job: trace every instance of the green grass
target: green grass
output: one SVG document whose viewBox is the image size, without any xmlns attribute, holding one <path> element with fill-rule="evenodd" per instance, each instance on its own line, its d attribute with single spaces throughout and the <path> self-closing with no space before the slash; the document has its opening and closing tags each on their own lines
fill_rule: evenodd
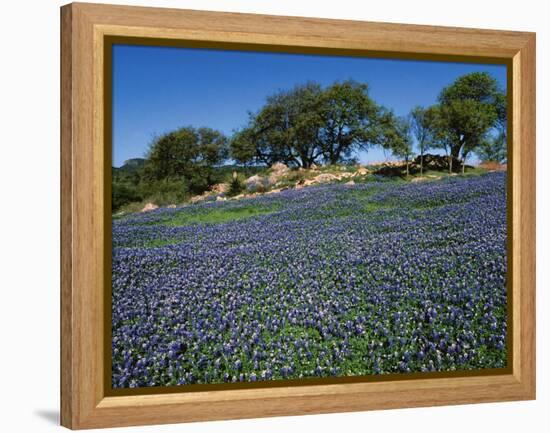
<svg viewBox="0 0 550 433">
<path fill-rule="evenodd" d="M 476 167 L 472 167 L 474 168 L 467 168 L 465 171 L 464 177 L 465 176 L 477 176 L 485 174 L 489 171 L 488 170 L 484 168 Z"/>
<path fill-rule="evenodd" d="M 182 242 L 177 238 L 171 238 L 167 239 L 153 239 L 149 240 L 143 244 L 146 247 L 159 247 L 176 244 L 180 242 Z"/>
<path fill-rule="evenodd" d="M 200 212 L 193 213 L 184 211 L 177 213 L 171 218 L 167 220 L 161 221 L 162 224 L 170 226 L 183 226 L 195 224 L 216 224 L 245 219 L 261 215 L 268 214 L 275 212 L 278 208 L 270 207 L 270 208 L 254 206 L 241 206 L 243 207 L 231 208 L 209 209 L 205 209 Z"/>
<path fill-rule="evenodd" d="M 424 170 L 422 177 L 435 176 L 439 177 L 442 179 L 447 177 L 456 176 L 461 176 L 465 177 L 482 175 L 488 172 L 485 168 L 474 167 L 470 168 L 466 168 L 464 175 L 460 172 L 451 174 L 446 170 L 440 170 L 442 171 L 434 170 Z M 415 177 L 421 177 L 419 172 L 409 177 L 411 179 Z M 438 180 L 433 178 L 429 180 Z"/>
</svg>

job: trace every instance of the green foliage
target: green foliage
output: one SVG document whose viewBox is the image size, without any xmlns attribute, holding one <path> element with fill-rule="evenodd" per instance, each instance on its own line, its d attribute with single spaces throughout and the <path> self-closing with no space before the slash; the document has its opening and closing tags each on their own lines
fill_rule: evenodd
<svg viewBox="0 0 550 433">
<path fill-rule="evenodd" d="M 149 178 L 144 175 L 145 165 L 145 160 L 141 160 L 136 164 L 137 158 L 132 162 L 126 162 L 121 168 L 113 168 L 112 175 L 112 211 L 115 212 L 122 209 L 126 209 L 134 211 L 135 206 L 128 206 L 133 203 L 139 203 L 138 208 L 141 208 L 145 202 L 151 202 L 160 205 L 174 204 L 184 202 L 189 196 L 189 190 L 188 185 L 185 179 L 176 177 L 172 178 L 159 179 Z"/>
<path fill-rule="evenodd" d="M 337 82 L 326 88 L 312 82 L 298 86 L 288 91 L 281 91 L 267 98 L 267 102 L 257 114 L 251 114 L 247 127 L 235 133 L 231 143 L 231 155 L 237 162 L 270 165 L 276 162 L 282 162 L 288 165 L 307 168 L 314 164 L 327 163 L 331 164 L 353 160 L 353 152 L 377 144 L 382 144 L 390 139 L 386 136 L 394 134 L 393 114 L 379 106 L 368 96 L 368 85 L 352 81 L 346 81 L 341 83 Z"/>
<path fill-rule="evenodd" d="M 271 165 L 276 162 L 282 162 L 288 165 L 308 167 L 319 158 L 320 154 L 316 149 L 315 136 L 315 131 L 321 120 L 318 115 L 321 89 L 317 83 L 308 83 L 286 91 L 281 91 L 268 97 L 265 105 L 257 114 L 250 113 L 248 127 L 236 132 L 231 143 L 231 155 L 237 162 Z"/>
<path fill-rule="evenodd" d="M 122 183 L 112 183 L 112 210 L 114 211 L 129 203 L 134 202 L 141 201 L 142 197 L 136 189 L 136 188 L 131 185 L 126 184 Z"/>
<path fill-rule="evenodd" d="M 444 88 L 440 93 L 438 99 L 443 106 L 455 101 L 460 101 L 473 100 L 495 106 L 497 97 L 501 92 L 497 81 L 487 72 L 475 72 L 463 75 L 455 80 L 452 84 Z"/>
<path fill-rule="evenodd" d="M 160 206 L 170 204 L 179 204 L 188 200 L 192 195 L 201 193 L 209 188 L 205 179 L 200 177 L 200 173 L 191 173 L 189 178 L 179 177 L 172 177 L 158 180 L 145 175 L 145 160 L 141 160 L 138 167 L 132 167 L 126 164 L 119 168 L 113 168 L 112 183 L 113 201 L 112 212 L 130 212 L 139 211 L 148 201 Z M 241 167 L 233 165 L 213 166 L 211 180 L 215 183 L 227 182 L 231 184 L 234 172 L 238 173 L 239 187 L 245 188 L 242 180 L 256 174 L 265 171 L 265 167 Z M 195 187 L 193 192 L 189 187 L 189 179 Z M 234 184 L 233 188 L 238 187 Z"/>
<path fill-rule="evenodd" d="M 334 164 L 345 161 L 351 157 L 352 152 L 360 148 L 364 148 L 379 141 L 382 131 L 378 127 L 378 119 L 381 114 L 382 110 L 368 95 L 368 88 L 366 84 L 353 81 L 346 81 L 342 83 L 336 82 L 320 94 L 321 101 L 320 108 L 321 123 L 316 133 L 324 161 L 330 164 Z"/>
<path fill-rule="evenodd" d="M 160 206 L 163 205 L 180 203 L 188 199 L 191 194 L 200 194 L 222 179 L 223 174 L 217 170 L 217 165 L 222 164 L 228 157 L 227 139 L 220 132 L 207 128 L 185 127 L 165 134 L 157 138 L 152 142 L 146 159 L 136 158 L 129 160 L 120 168 L 113 168 L 112 177 L 112 210 L 116 211 L 122 208 L 127 208 L 131 203 L 152 202 Z"/>
<path fill-rule="evenodd" d="M 395 132 L 396 130 L 396 136 L 392 143 L 391 149 L 394 155 L 404 158 L 405 160 L 409 160 L 413 154 L 413 144 L 411 128 L 411 124 L 408 118 L 404 117 L 399 117 L 396 121 Z"/>
<path fill-rule="evenodd" d="M 422 177 L 424 171 L 423 158 L 425 152 L 434 144 L 434 137 L 432 125 L 431 113 L 429 109 L 426 109 L 420 106 L 415 106 L 410 112 L 409 116 L 411 128 L 411 132 L 415 139 L 418 147 L 418 151 L 420 155 L 420 174 Z"/>
<path fill-rule="evenodd" d="M 299 184 L 303 183 L 306 179 L 306 177 L 304 171 L 297 170 L 295 169 L 296 170 L 292 170 L 285 176 L 285 180 Z"/>
<path fill-rule="evenodd" d="M 239 177 L 235 171 L 235 175 L 232 178 L 229 184 L 229 188 L 227 192 L 227 196 L 232 197 L 240 194 L 245 190 L 245 186 L 243 180 L 239 178 Z"/>
<path fill-rule="evenodd" d="M 141 173 L 145 160 L 139 158 L 135 158 L 127 161 L 120 168 L 112 168 L 112 182 L 111 184 L 112 192 L 111 196 L 112 200 L 112 211 L 116 211 L 132 202 L 139 202 L 143 200 L 142 192 L 137 188 L 141 180 Z"/>
<path fill-rule="evenodd" d="M 497 114 L 497 119 L 498 127 L 501 132 L 505 134 L 507 127 L 507 100 L 506 95 L 502 92 L 498 92 L 495 96 L 495 100 L 494 102 Z"/>
<path fill-rule="evenodd" d="M 154 140 L 148 152 L 144 173 L 145 178 L 150 181 L 157 181 L 170 178 L 181 178 L 185 180 L 190 193 L 201 193 L 215 183 L 214 172 L 214 167 L 228 159 L 227 138 L 221 133 L 209 128 L 196 128 L 188 126 L 165 134 Z"/>
<path fill-rule="evenodd" d="M 165 205 L 181 203 L 188 199 L 190 195 L 187 182 L 182 178 L 164 178 L 166 179 L 154 180 L 147 180 L 140 184 L 138 188 L 141 191 L 141 195 L 145 201 L 151 202 L 161 206 Z"/>
<path fill-rule="evenodd" d="M 432 132 L 430 115 L 430 111 L 420 106 L 415 106 L 411 111 L 409 117 L 411 132 L 414 136 L 418 144 L 419 151 L 422 155 L 427 150 L 428 150 L 432 140 Z"/>
<path fill-rule="evenodd" d="M 489 161 L 493 161 L 497 162 L 502 163 L 506 162 L 507 158 L 507 148 L 506 133 L 501 133 L 495 136 L 489 137 L 483 140 L 477 152 L 480 158 L 484 162 Z"/>
<path fill-rule="evenodd" d="M 506 100 L 495 79 L 489 74 L 485 72 L 476 72 L 459 77 L 454 83 L 442 90 L 439 96 L 439 105 L 432 111 L 433 119 L 434 135 L 439 146 L 446 148 L 453 157 L 465 159 L 469 153 L 475 150 L 486 137 L 488 132 L 493 128 L 506 121 Z"/>
<path fill-rule="evenodd" d="M 409 176 L 409 164 L 410 160 L 413 156 L 413 149 L 412 128 L 410 118 L 404 117 L 399 117 L 396 122 L 397 139 L 394 140 L 392 150 L 393 154 L 404 159 L 406 163 L 406 176 Z"/>
<path fill-rule="evenodd" d="M 244 164 L 262 164 L 271 165 L 273 157 L 271 152 L 269 152 L 270 149 L 262 142 L 256 140 L 256 132 L 251 124 L 250 126 L 244 129 L 234 132 L 230 142 L 231 156 L 237 163 Z M 262 149 L 262 143 L 266 147 Z"/>
</svg>

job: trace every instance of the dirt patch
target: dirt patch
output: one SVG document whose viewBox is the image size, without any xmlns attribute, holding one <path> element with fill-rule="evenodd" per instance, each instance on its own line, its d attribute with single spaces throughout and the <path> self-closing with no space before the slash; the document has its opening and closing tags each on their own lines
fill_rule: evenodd
<svg viewBox="0 0 550 433">
<path fill-rule="evenodd" d="M 507 164 L 502 164 L 496 161 L 486 161 L 482 163 L 477 167 L 482 168 L 491 171 L 506 171 L 507 169 Z"/>
</svg>

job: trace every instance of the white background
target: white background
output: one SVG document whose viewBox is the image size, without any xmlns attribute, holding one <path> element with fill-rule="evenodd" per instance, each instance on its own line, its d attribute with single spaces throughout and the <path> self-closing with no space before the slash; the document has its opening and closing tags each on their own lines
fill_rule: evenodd
<svg viewBox="0 0 550 433">
<path fill-rule="evenodd" d="M 27 432 L 58 431 L 59 385 L 59 7 L 63 3 L 57 0 L 26 0 L 0 2 L 2 54 L 0 69 L 0 166 L 1 206 L 0 211 L 1 293 L 0 388 L 1 407 L 0 426 L 4 432 Z M 537 241 L 538 319 L 537 327 L 538 401 L 521 402 L 294 417 L 158 426 L 126 429 L 132 432 L 240 432 L 323 431 L 330 432 L 348 430 L 378 432 L 493 432 L 544 431 L 543 421 L 548 423 L 550 359 L 548 275 L 550 229 L 545 220 L 549 214 L 548 189 L 550 185 L 547 166 L 550 156 L 547 140 L 549 119 L 548 86 L 550 49 L 548 15 L 543 1 L 463 0 L 446 1 L 398 0 L 371 1 L 361 0 L 310 1 L 302 0 L 223 0 L 120 1 L 124 4 L 317 17 L 533 31 L 537 32 L 537 105 L 538 142 L 537 209 L 538 231 Z"/>
</svg>

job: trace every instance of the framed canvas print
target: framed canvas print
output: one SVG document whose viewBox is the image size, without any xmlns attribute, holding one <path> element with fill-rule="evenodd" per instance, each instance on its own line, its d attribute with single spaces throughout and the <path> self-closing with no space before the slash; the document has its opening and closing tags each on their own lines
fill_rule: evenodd
<svg viewBox="0 0 550 433">
<path fill-rule="evenodd" d="M 535 35 L 528 33 L 72 3 L 61 8 L 61 120 L 61 242 L 61 423 L 72 429 L 530 399 L 535 399 Z"/>
</svg>

